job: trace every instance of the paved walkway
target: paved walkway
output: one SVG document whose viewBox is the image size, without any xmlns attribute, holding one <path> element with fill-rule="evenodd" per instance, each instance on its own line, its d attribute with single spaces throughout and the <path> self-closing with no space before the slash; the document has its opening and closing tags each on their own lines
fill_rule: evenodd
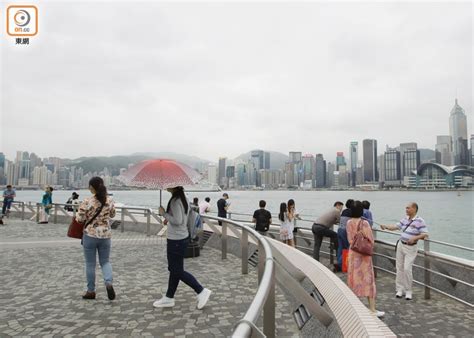
<svg viewBox="0 0 474 338">
<path fill-rule="evenodd" d="M 7 226 L 0 226 L 0 337 L 19 336 L 126 336 L 147 335 L 165 337 L 190 337 L 229 336 L 235 323 L 243 316 L 253 298 L 256 288 L 256 272 L 253 268 L 247 276 L 240 275 L 240 260 L 230 255 L 224 265 L 220 257 L 220 251 L 209 248 L 204 249 L 200 258 L 185 260 L 186 267 L 206 286 L 214 290 L 208 306 L 202 310 L 197 310 L 195 296 L 192 290 L 180 283 L 176 297 L 176 306 L 172 309 L 154 309 L 151 304 L 166 291 L 168 273 L 166 268 L 165 241 L 159 237 L 130 232 L 115 232 L 111 260 L 114 271 L 117 299 L 111 303 L 107 298 L 104 286 L 99 282 L 97 299 L 93 301 L 82 300 L 81 295 L 85 286 L 85 278 L 82 251 L 78 240 L 65 238 L 66 225 L 38 225 L 29 221 L 9 220 Z M 390 275 L 380 272 L 377 279 L 377 308 L 386 312 L 385 322 L 398 336 L 429 337 L 474 337 L 474 310 L 446 297 L 433 292 L 431 300 L 423 300 L 423 289 L 415 286 L 413 302 L 394 298 L 394 278 Z M 277 287 L 277 337 L 300 336 L 292 316 L 292 310 L 282 291 Z M 101 274 L 98 270 L 97 277 L 101 280 Z"/>
<path fill-rule="evenodd" d="M 165 241 L 155 236 L 150 237 L 132 232 L 114 233 L 111 261 L 113 266 L 117 299 L 111 302 L 107 298 L 105 288 L 101 283 L 101 271 L 97 272 L 98 286 L 96 300 L 82 300 L 81 295 L 86 286 L 82 250 L 78 240 L 66 239 L 66 225 L 38 225 L 29 221 L 9 220 L 8 225 L 0 227 L 0 337 L 21 336 L 97 336 L 117 337 L 142 335 L 166 337 L 190 337 L 229 336 L 235 323 L 242 318 L 254 296 L 257 285 L 256 270 L 251 270 L 247 276 L 240 274 L 240 260 L 230 255 L 224 265 L 219 251 L 207 247 L 199 258 L 185 259 L 185 265 L 202 283 L 213 291 L 208 305 L 202 310 L 196 310 L 196 298 L 194 292 L 184 284 L 180 284 L 176 297 L 176 306 L 171 309 L 155 309 L 151 304 L 166 291 L 168 276 L 165 252 Z M 298 336 L 298 330 L 291 313 L 287 311 L 288 303 L 281 291 L 277 287 L 277 336 Z"/>
</svg>

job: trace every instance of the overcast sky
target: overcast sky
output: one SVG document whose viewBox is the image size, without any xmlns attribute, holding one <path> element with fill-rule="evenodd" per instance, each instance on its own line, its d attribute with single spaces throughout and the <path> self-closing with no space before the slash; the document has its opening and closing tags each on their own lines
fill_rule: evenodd
<svg viewBox="0 0 474 338">
<path fill-rule="evenodd" d="M 90 2 L 39 2 L 39 35 L 31 39 L 30 46 L 14 46 L 14 38 L 6 38 L 1 24 L 1 150 L 12 160 L 16 150 L 32 151 L 41 156 L 77 157 L 98 155 L 107 156 L 138 152 L 169 151 L 189 154 L 216 161 L 219 156 L 235 157 L 254 148 L 284 152 L 323 153 L 327 159 L 334 159 L 336 151 L 348 152 L 349 142 L 375 137 L 381 154 L 387 145 L 396 146 L 402 142 L 418 142 L 419 147 L 434 148 L 437 135 L 449 134 L 448 119 L 456 94 L 468 117 L 468 133 L 472 135 L 472 58 L 472 2 L 456 3 L 321 2 L 311 3 L 224 3 Z M 6 4 L 2 3 L 0 10 L 3 20 Z"/>
</svg>

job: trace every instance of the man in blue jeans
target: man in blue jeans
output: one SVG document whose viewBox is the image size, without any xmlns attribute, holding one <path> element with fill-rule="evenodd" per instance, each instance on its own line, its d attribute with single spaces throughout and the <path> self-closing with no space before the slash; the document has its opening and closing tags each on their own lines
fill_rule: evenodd
<svg viewBox="0 0 474 338">
<path fill-rule="evenodd" d="M 4 200 L 3 201 L 2 216 L 5 216 L 8 210 L 9 211 L 10 210 L 12 202 L 16 196 L 16 192 L 15 191 L 12 187 L 11 185 L 7 185 L 6 189 L 4 190 L 3 195 Z"/>
</svg>

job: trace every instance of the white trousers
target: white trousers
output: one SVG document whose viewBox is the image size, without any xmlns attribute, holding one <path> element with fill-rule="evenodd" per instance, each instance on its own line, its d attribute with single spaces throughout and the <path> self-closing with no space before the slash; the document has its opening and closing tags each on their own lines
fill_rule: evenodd
<svg viewBox="0 0 474 338">
<path fill-rule="evenodd" d="M 396 292 L 412 292 L 412 284 L 413 278 L 412 267 L 417 256 L 417 252 L 418 250 L 417 245 L 410 246 L 399 242 L 397 247 L 396 256 Z"/>
</svg>

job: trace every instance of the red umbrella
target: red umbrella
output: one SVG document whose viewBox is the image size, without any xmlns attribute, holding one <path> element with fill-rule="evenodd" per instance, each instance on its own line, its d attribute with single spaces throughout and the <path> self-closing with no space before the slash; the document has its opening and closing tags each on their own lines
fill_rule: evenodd
<svg viewBox="0 0 474 338">
<path fill-rule="evenodd" d="M 168 159 L 154 159 L 152 160 L 145 160 L 131 167 L 119 177 L 122 182 L 130 186 L 151 188 L 152 189 L 160 189 L 160 207 L 161 205 L 161 193 L 162 189 L 173 188 L 171 187 L 190 185 L 194 184 L 200 180 L 201 176 L 200 174 L 190 167 L 182 163 Z"/>
</svg>

